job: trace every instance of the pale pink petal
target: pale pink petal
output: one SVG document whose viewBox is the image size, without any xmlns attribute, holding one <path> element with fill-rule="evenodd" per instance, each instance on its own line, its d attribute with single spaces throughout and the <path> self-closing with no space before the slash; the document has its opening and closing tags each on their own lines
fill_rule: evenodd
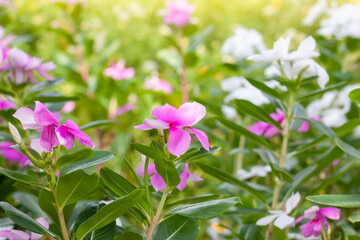
<svg viewBox="0 0 360 240">
<path fill-rule="evenodd" d="M 35 220 L 37 221 L 37 222 L 41 224 L 44 228 L 49 229 L 49 224 L 46 220 L 46 219 L 42 217 Z M 40 237 L 44 236 L 33 232 L 31 234 L 31 240 L 38 240 L 42 238 Z"/>
<path fill-rule="evenodd" d="M 50 81 L 53 81 L 54 79 L 54 78 L 47 74 L 47 72 L 52 71 L 55 69 L 56 69 L 56 65 L 52 62 L 48 62 L 44 63 L 37 67 L 36 70 L 41 76 Z"/>
<path fill-rule="evenodd" d="M 155 164 L 149 164 L 148 167 L 148 174 L 149 176 L 156 172 Z M 140 166 L 137 171 L 137 172 L 140 176 L 144 176 L 145 173 L 144 172 L 145 166 L 144 165 L 140 165 Z"/>
<path fill-rule="evenodd" d="M 144 125 L 146 124 L 142 124 L 140 125 L 134 126 L 135 129 L 142 130 L 144 131 L 153 129 L 154 128 Z"/>
<path fill-rule="evenodd" d="M 202 181 L 204 180 L 200 177 L 195 175 L 196 174 L 189 173 L 189 175 L 188 179 L 194 181 Z"/>
<path fill-rule="evenodd" d="M 157 129 L 167 129 L 169 128 L 169 124 L 168 123 L 161 120 L 155 119 L 149 119 L 145 118 L 144 122 L 144 126 L 145 125 L 152 128 Z"/>
<path fill-rule="evenodd" d="M 319 207 L 317 206 L 312 206 L 312 207 L 304 211 L 304 217 L 308 219 L 314 219 L 316 217 L 319 210 Z"/>
<path fill-rule="evenodd" d="M 152 113 L 154 117 L 158 119 L 168 123 L 172 123 L 177 121 L 178 110 L 174 107 L 168 104 L 167 104 L 160 106 L 153 109 Z"/>
<path fill-rule="evenodd" d="M 12 230 L 3 230 L 1 231 L 0 232 L 0 237 L 3 237 L 7 239 L 11 239 L 10 231 Z"/>
<path fill-rule="evenodd" d="M 46 152 L 46 150 L 42 147 L 40 143 L 40 139 L 32 139 L 31 142 L 30 147 L 34 150 L 41 155 L 43 153 L 41 152 Z"/>
<path fill-rule="evenodd" d="M 74 101 L 70 101 L 66 102 L 62 109 L 62 113 L 63 111 L 66 115 L 67 114 L 73 111 L 76 105 Z"/>
<path fill-rule="evenodd" d="M 166 184 L 162 178 L 158 173 L 155 173 L 151 178 L 151 183 L 155 190 L 156 191 L 163 191 L 165 189 L 166 185 Z"/>
<path fill-rule="evenodd" d="M 40 65 L 43 60 L 35 57 L 31 57 L 30 59 L 29 57 L 29 61 L 28 63 L 25 67 L 24 69 L 25 71 L 29 71 L 34 69 Z"/>
<path fill-rule="evenodd" d="M 39 125 L 39 124 L 35 122 L 34 115 L 34 111 L 28 108 L 23 107 L 21 108 L 20 108 L 12 115 L 20 121 L 22 125 L 24 130 L 31 129 L 40 129 L 43 127 Z"/>
<path fill-rule="evenodd" d="M 200 142 L 204 148 L 208 151 L 209 151 L 209 141 L 207 135 L 203 131 L 189 127 L 189 129 L 193 132 Z"/>
<path fill-rule="evenodd" d="M 13 65 L 16 68 L 24 68 L 28 62 L 30 58 L 30 57 L 28 54 L 21 50 L 17 48 L 12 48 L 7 54 L 12 66 Z"/>
<path fill-rule="evenodd" d="M 294 226 L 298 223 L 302 221 L 304 219 L 305 219 L 304 215 L 301 216 L 295 220 L 294 225 Z"/>
<path fill-rule="evenodd" d="M 268 129 L 266 130 L 264 134 L 265 138 L 269 139 L 270 138 L 274 137 L 278 135 L 280 135 L 281 132 L 274 126 L 270 125 Z"/>
<path fill-rule="evenodd" d="M 194 125 L 201 120 L 205 116 L 206 112 L 206 108 L 202 105 L 196 102 L 192 103 L 188 102 L 181 105 L 178 110 L 177 125 L 182 127 L 186 126 L 190 126 Z"/>
<path fill-rule="evenodd" d="M 127 112 L 133 109 L 134 108 L 134 104 L 130 103 L 128 103 L 118 108 L 116 112 L 116 116 L 118 116 L 122 115 Z"/>
<path fill-rule="evenodd" d="M 190 134 L 183 130 L 176 127 L 171 127 L 169 130 L 168 149 L 170 153 L 176 156 L 180 156 L 182 154 L 187 150 L 190 145 L 191 141 L 191 137 Z"/>
<path fill-rule="evenodd" d="M 342 211 L 338 208 L 330 207 L 327 207 L 320 209 L 318 212 L 323 215 L 330 219 L 337 220 L 340 218 L 340 211 Z"/>
<path fill-rule="evenodd" d="M 23 231 L 17 230 L 11 230 L 10 233 L 10 237 L 11 235 L 10 239 L 13 240 L 30 240 L 30 235 L 27 233 Z"/>
<path fill-rule="evenodd" d="M 15 150 L 10 148 L 10 147 L 14 145 L 14 143 L 10 142 L 3 142 L 1 143 L 0 144 L 0 155 L 2 155 L 5 159 L 6 160 L 10 162 L 17 163 L 22 167 L 26 167 L 30 162 L 26 156 L 20 153 Z"/>
<path fill-rule="evenodd" d="M 56 124 L 59 124 L 58 120 L 56 118 L 41 102 L 37 101 L 35 103 L 34 118 L 37 124 L 45 126 Z"/>
<path fill-rule="evenodd" d="M 14 104 L 12 101 L 8 100 L 0 100 L 0 110 L 7 109 L 12 109 L 16 108 L 15 102 Z"/>
</svg>

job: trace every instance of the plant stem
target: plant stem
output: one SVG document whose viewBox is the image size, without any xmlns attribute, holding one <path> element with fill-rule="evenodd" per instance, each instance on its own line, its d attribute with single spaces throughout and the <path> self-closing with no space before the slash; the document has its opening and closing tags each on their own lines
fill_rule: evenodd
<svg viewBox="0 0 360 240">
<path fill-rule="evenodd" d="M 59 158 L 60 154 L 61 144 L 59 144 L 57 148 L 57 149 L 55 160 L 55 164 L 56 162 Z"/>
<path fill-rule="evenodd" d="M 148 172 L 149 159 L 147 156 L 145 160 L 144 174 L 144 178 L 145 192 L 146 197 L 150 207 L 149 206 L 150 211 L 150 215 L 152 218 L 152 210 L 150 200 L 149 184 L 148 177 L 149 179 Z"/>
<path fill-rule="evenodd" d="M 182 103 L 188 102 L 189 100 L 189 91 L 187 79 L 186 74 L 186 70 L 185 63 L 183 63 L 180 70 L 180 74 L 181 88 L 181 94 Z"/>
<path fill-rule="evenodd" d="M 42 165 L 41 164 L 38 159 L 37 159 L 32 155 L 24 144 L 21 144 L 20 146 L 21 148 L 27 155 L 30 159 L 33 164 L 38 167 Z"/>
<path fill-rule="evenodd" d="M 243 152 L 239 152 L 237 156 L 235 164 L 234 175 L 236 176 L 238 170 L 242 168 L 243 164 L 243 158 L 244 154 Z M 241 135 L 240 137 L 239 146 L 240 149 L 244 149 L 245 145 L 245 136 Z"/>
<path fill-rule="evenodd" d="M 61 227 L 61 229 L 64 240 L 69 240 L 69 237 L 65 221 L 63 211 L 58 208 L 58 207 L 57 205 L 59 219 Z"/>
<path fill-rule="evenodd" d="M 146 236 L 146 240 L 151 240 L 152 237 L 158 224 L 160 223 L 160 217 L 165 204 L 166 200 L 167 197 L 169 192 L 169 188 L 167 186 L 164 191 L 161 199 L 155 216 L 152 220 L 150 224 L 150 226 L 147 232 Z"/>
</svg>

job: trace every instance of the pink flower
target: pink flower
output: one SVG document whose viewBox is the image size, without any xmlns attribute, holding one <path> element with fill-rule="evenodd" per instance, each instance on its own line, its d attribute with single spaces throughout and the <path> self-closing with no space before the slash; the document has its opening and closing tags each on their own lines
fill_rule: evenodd
<svg viewBox="0 0 360 240">
<path fill-rule="evenodd" d="M 132 110 L 134 108 L 134 104 L 130 103 L 128 103 L 118 108 L 116 112 L 116 116 L 118 116 L 122 115 L 127 112 Z"/>
<path fill-rule="evenodd" d="M 169 104 L 163 105 L 153 109 L 152 114 L 157 119 L 145 119 L 142 125 L 135 126 L 135 128 L 140 130 L 161 129 L 169 129 L 168 149 L 170 153 L 176 156 L 179 156 L 187 150 L 190 145 L 191 141 L 190 133 L 195 134 L 195 135 L 206 150 L 209 150 L 209 142 L 208 138 L 204 132 L 200 130 L 191 127 L 200 121 L 206 114 L 206 110 L 204 106 L 198 103 L 194 102 L 193 103 L 187 102 L 182 105 L 177 109 Z"/>
<path fill-rule="evenodd" d="M 148 176 L 152 176 L 150 180 L 153 187 L 154 187 L 155 191 L 162 191 L 166 188 L 166 184 L 162 178 L 156 171 L 155 164 L 150 164 L 148 167 Z M 180 191 L 184 190 L 187 184 L 187 180 L 198 181 L 202 181 L 203 179 L 189 172 L 189 164 L 187 163 L 186 162 L 184 170 L 181 174 L 180 177 L 181 181 L 177 187 L 179 191 Z M 141 166 L 138 171 L 138 175 L 144 176 L 144 166 Z"/>
<path fill-rule="evenodd" d="M 15 36 L 13 34 L 7 35 L 9 36 L 5 36 L 5 30 L 0 24 L 0 46 L 5 47 L 7 47 L 9 43 L 13 40 Z M 1 7 L 1 3 L 0 5 Z"/>
<path fill-rule="evenodd" d="M 73 111 L 76 105 L 74 101 L 69 101 L 67 102 L 66 102 L 62 109 L 62 112 L 66 114 L 67 114 Z"/>
<path fill-rule="evenodd" d="M 25 167 L 29 165 L 30 161 L 27 157 L 13 149 L 9 148 L 15 144 L 11 142 L 3 142 L 1 143 L 0 144 L 0 155 L 2 155 L 5 159 L 6 160 L 10 162 L 17 163 L 22 167 Z"/>
<path fill-rule="evenodd" d="M 7 109 L 11 109 L 16 108 L 15 102 L 14 104 L 13 102 L 9 100 L 3 99 L 4 100 L 0 100 L 0 110 Z"/>
<path fill-rule="evenodd" d="M 276 136 L 280 134 L 281 132 L 274 126 L 268 123 L 260 121 L 259 121 L 254 124 L 248 127 L 247 129 L 254 134 L 259 136 L 264 134 L 265 138 L 271 138 Z M 271 113 L 270 115 L 272 119 L 273 119 L 281 125 L 282 125 L 284 120 L 285 120 L 285 114 L 280 109 L 276 109 L 276 113 Z M 302 125 L 296 130 L 299 132 L 307 132 L 309 129 L 309 123 L 305 121 L 303 121 Z M 321 120 L 321 118 L 314 116 L 309 116 L 309 118 L 319 121 Z"/>
<path fill-rule="evenodd" d="M 17 110 L 13 116 L 19 120 L 22 124 L 24 129 L 33 129 L 41 133 L 40 143 L 43 148 L 48 152 L 52 151 L 52 148 L 57 146 L 59 143 L 70 149 L 74 144 L 75 136 L 79 141 L 80 143 L 86 146 L 94 147 L 95 145 L 86 134 L 79 130 L 78 126 L 72 120 L 67 120 L 64 125 L 61 125 L 55 115 L 48 110 L 41 102 L 37 101 L 35 103 L 35 109 L 34 111 L 28 108 L 23 107 Z"/>
<path fill-rule="evenodd" d="M 321 233 L 322 228 L 322 224 L 324 225 L 326 232 L 328 228 L 328 223 L 326 218 L 337 220 L 340 218 L 340 209 L 331 207 L 321 208 L 321 209 L 317 206 L 313 206 L 304 212 L 304 215 L 300 217 L 295 221 L 294 225 L 295 225 L 304 219 L 309 219 L 310 221 L 301 226 L 300 227 L 302 233 L 305 237 L 309 237 L 313 235 L 316 237 L 320 235 Z"/>
<path fill-rule="evenodd" d="M 32 232 L 30 236 L 27 232 L 26 232 L 18 230 L 2 230 L 4 231 L 0 231 L 0 237 L 4 237 L 4 238 L 12 240 L 37 240 L 41 239 L 43 235 L 42 235 Z M 35 220 L 39 223 L 44 227 L 47 229 L 49 229 L 49 225 L 47 221 L 42 217 Z"/>
<path fill-rule="evenodd" d="M 119 61 L 111 66 L 111 67 L 105 69 L 104 71 L 104 75 L 112 78 L 115 80 L 129 79 L 135 76 L 135 72 L 134 68 L 125 68 L 125 62 L 122 60 L 121 60 Z"/>
<path fill-rule="evenodd" d="M 4 71 L 10 68 L 10 64 L 6 61 L 7 58 L 7 54 L 9 50 L 7 47 L 4 47 L 0 45 L 0 71 Z"/>
<path fill-rule="evenodd" d="M 10 76 L 12 80 L 18 84 L 23 83 L 29 81 L 33 83 L 37 83 L 36 82 L 33 71 L 35 71 L 43 77 L 48 80 L 52 81 L 55 79 L 47 74 L 47 72 L 54 70 L 56 67 L 54 63 L 52 62 L 41 63 L 44 61 L 43 60 L 35 57 L 30 57 L 28 54 L 21 50 L 16 48 L 14 48 L 7 52 L 7 60 L 9 64 L 7 67 L 9 68 L 11 66 L 13 69 Z"/>
<path fill-rule="evenodd" d="M 168 24 L 172 24 L 178 27 L 183 27 L 189 23 L 192 13 L 195 9 L 194 5 L 190 4 L 185 0 L 177 0 L 175 1 L 166 3 L 167 10 L 167 14 L 164 18 L 164 23 Z"/>
<path fill-rule="evenodd" d="M 173 89 L 172 85 L 168 82 L 155 76 L 154 77 L 148 78 L 145 83 L 144 86 L 145 89 L 151 89 L 155 91 L 161 91 L 167 94 L 171 94 L 173 91 Z"/>
</svg>

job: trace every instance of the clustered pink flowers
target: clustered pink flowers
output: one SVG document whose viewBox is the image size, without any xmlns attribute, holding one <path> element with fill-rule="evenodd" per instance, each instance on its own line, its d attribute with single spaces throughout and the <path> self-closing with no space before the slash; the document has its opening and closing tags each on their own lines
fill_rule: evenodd
<svg viewBox="0 0 360 240">
<path fill-rule="evenodd" d="M 159 92 L 161 91 L 165 93 L 166 94 L 170 94 L 173 92 L 173 88 L 172 85 L 168 82 L 156 76 L 154 76 L 146 80 L 144 87 L 146 89 L 150 89 Z"/>
<path fill-rule="evenodd" d="M 276 136 L 280 134 L 281 132 L 274 126 L 268 123 L 261 121 L 259 121 L 254 124 L 248 127 L 248 130 L 253 133 L 260 136 L 264 134 L 265 138 L 271 138 Z M 273 119 L 281 125 L 282 125 L 285 119 L 285 115 L 284 112 L 279 109 L 276 109 L 276 112 L 270 114 L 271 118 Z M 307 132 L 309 129 L 309 123 L 305 121 L 304 121 L 301 126 L 296 130 L 299 132 Z M 309 117 L 313 119 L 318 121 L 322 120 L 318 117 L 312 116 Z"/>
<path fill-rule="evenodd" d="M 115 80 L 118 80 L 129 79 L 135 76 L 135 72 L 134 68 L 126 68 L 125 65 L 125 61 L 121 60 L 116 63 L 112 64 L 112 65 L 104 70 L 104 75 L 110 77 Z"/>
<path fill-rule="evenodd" d="M 0 237 L 3 237 L 7 239 L 14 240 L 37 240 L 41 239 L 43 235 L 32 232 L 30 236 L 27 232 L 18 230 L 3 230 L 1 231 L 0 232 Z M 49 224 L 46 220 L 46 219 L 42 217 L 35 220 L 48 230 L 49 228 Z"/>
<path fill-rule="evenodd" d="M 309 221 L 301 226 L 300 227 L 302 234 L 306 237 L 314 236 L 316 237 L 320 235 L 321 234 L 322 226 L 322 224 L 327 232 L 328 227 L 328 223 L 326 218 L 337 220 L 340 218 L 340 210 L 339 208 L 329 207 L 321 208 L 321 209 L 317 206 L 313 206 L 304 212 L 304 215 L 300 217 L 295 221 L 294 225 L 295 225 L 304 219 L 309 219 Z"/>
<path fill-rule="evenodd" d="M 142 125 L 135 126 L 135 128 L 140 130 L 161 129 L 169 129 L 168 149 L 170 153 L 176 156 L 179 156 L 185 152 L 189 147 L 191 142 L 191 138 L 190 133 L 194 134 L 198 139 L 202 145 L 206 150 L 209 150 L 209 142 L 208 138 L 204 132 L 200 130 L 193 128 L 192 126 L 199 122 L 206 114 L 206 110 L 204 106 L 198 103 L 194 102 L 192 103 L 188 102 L 181 105 L 178 109 L 168 104 L 157 107 L 153 109 L 152 114 L 157 119 L 145 119 Z"/>
<path fill-rule="evenodd" d="M 15 144 L 11 142 L 3 142 L 1 143 L 0 144 L 0 155 L 2 155 L 5 159 L 6 160 L 10 162 L 17 163 L 23 168 L 29 165 L 30 161 L 27 157 L 13 149 L 9 148 Z"/>
<path fill-rule="evenodd" d="M 175 1 L 166 3 L 167 10 L 167 14 L 164 18 L 164 23 L 168 24 L 172 24 L 178 27 L 183 27 L 188 24 L 191 18 L 192 13 L 195 9 L 194 5 L 188 3 L 188 1 L 184 0 L 177 0 Z"/>
<path fill-rule="evenodd" d="M 152 176 L 150 180 L 153 187 L 154 187 L 155 191 L 162 191 L 166 188 L 166 184 L 160 175 L 156 171 L 155 164 L 150 164 L 148 167 L 148 176 Z M 187 162 L 185 165 L 184 171 L 180 174 L 180 178 L 181 180 L 177 188 L 180 191 L 184 190 L 187 184 L 187 180 L 198 181 L 202 181 L 203 179 L 189 172 L 189 165 Z M 138 171 L 138 175 L 144 176 L 144 166 L 141 166 Z"/>
<path fill-rule="evenodd" d="M 33 129 L 40 133 L 41 133 L 40 144 L 45 150 L 49 152 L 52 151 L 52 148 L 58 146 L 59 143 L 69 149 L 73 147 L 76 137 L 80 143 L 86 146 L 94 147 L 95 145 L 88 136 L 84 132 L 80 131 L 76 123 L 71 120 L 67 120 L 63 125 L 61 125 L 55 115 L 48 110 L 41 102 L 37 101 L 35 103 L 35 109 L 34 111 L 28 108 L 23 107 L 17 110 L 13 116 L 19 120 L 25 130 L 29 129 Z"/>
</svg>

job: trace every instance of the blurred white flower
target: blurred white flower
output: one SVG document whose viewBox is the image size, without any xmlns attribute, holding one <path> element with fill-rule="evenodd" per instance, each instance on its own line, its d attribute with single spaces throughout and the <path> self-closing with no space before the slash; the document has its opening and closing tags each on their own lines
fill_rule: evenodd
<svg viewBox="0 0 360 240">
<path fill-rule="evenodd" d="M 229 55 L 233 57 L 237 60 L 240 61 L 258 52 L 266 50 L 267 48 L 263 41 L 263 37 L 259 32 L 254 29 L 249 29 L 242 27 L 240 27 L 235 30 L 234 35 L 228 38 L 224 43 L 221 48 L 221 53 L 224 55 Z"/>
<path fill-rule="evenodd" d="M 360 6 L 353 4 L 349 3 L 343 5 L 339 7 L 334 7 L 328 10 L 326 14 L 330 17 L 321 21 L 320 24 L 321 28 L 318 30 L 318 34 L 325 36 L 329 36 L 334 35 L 337 39 L 341 40 L 347 37 L 360 38 Z"/>
<path fill-rule="evenodd" d="M 288 215 L 289 214 L 291 213 L 293 209 L 297 206 L 301 199 L 301 196 L 298 192 L 294 194 L 285 202 L 285 207 L 284 211 L 276 210 L 270 210 L 270 215 L 259 219 L 256 223 L 256 225 L 260 226 L 264 226 L 269 224 L 274 221 L 274 225 L 280 229 L 283 229 L 288 226 L 292 224 L 295 220 L 296 219 Z"/>
<path fill-rule="evenodd" d="M 206 231 L 209 236 L 211 240 L 221 240 L 226 239 L 222 236 L 230 235 L 231 234 L 230 230 L 220 226 L 221 221 L 220 220 L 219 218 L 212 218 L 214 219 L 210 219 L 210 225 L 211 226 L 207 227 Z"/>
<path fill-rule="evenodd" d="M 351 107 L 351 101 L 348 95 L 352 90 L 360 87 L 360 84 L 355 84 L 344 87 L 341 91 L 331 91 L 324 94 L 321 99 L 316 100 L 311 102 L 307 107 L 307 114 L 320 117 L 325 125 L 329 127 L 338 127 L 346 123 L 347 119 L 346 115 L 349 111 Z"/>
<path fill-rule="evenodd" d="M 327 9 L 327 1 L 325 0 L 318 0 L 318 2 L 312 6 L 308 13 L 308 15 L 302 20 L 302 24 L 308 26 L 312 25 Z"/>
<path fill-rule="evenodd" d="M 262 177 L 266 177 L 267 175 L 267 173 L 271 172 L 271 167 L 269 166 L 254 166 L 250 168 L 250 171 L 247 171 L 243 169 L 239 169 L 237 172 L 237 175 L 240 180 L 243 180 L 251 178 L 255 176 Z"/>
<path fill-rule="evenodd" d="M 237 113 L 236 109 L 230 106 L 226 105 L 222 105 L 221 108 L 221 109 L 223 113 L 226 118 L 232 120 L 236 118 L 237 114 Z"/>
</svg>

